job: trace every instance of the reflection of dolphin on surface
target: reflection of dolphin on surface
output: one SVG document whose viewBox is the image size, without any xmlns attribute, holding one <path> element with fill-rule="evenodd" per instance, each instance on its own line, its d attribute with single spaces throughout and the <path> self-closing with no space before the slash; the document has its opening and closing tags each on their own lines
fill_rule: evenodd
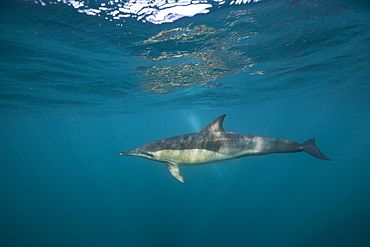
<svg viewBox="0 0 370 247">
<path fill-rule="evenodd" d="M 331 161 L 316 147 L 314 138 L 300 144 L 292 141 L 282 139 L 268 138 L 250 135 L 230 132 L 224 130 L 222 124 L 226 114 L 217 118 L 201 131 L 197 133 L 186 134 L 168 138 L 145 144 L 133 151 L 121 152 L 121 155 L 137 156 L 146 158 L 152 160 L 166 163 L 171 174 L 179 181 L 185 183 L 178 166 L 190 166 L 201 165 L 249 156 L 264 155 L 274 153 L 290 153 L 304 151 L 318 158 Z"/>
</svg>

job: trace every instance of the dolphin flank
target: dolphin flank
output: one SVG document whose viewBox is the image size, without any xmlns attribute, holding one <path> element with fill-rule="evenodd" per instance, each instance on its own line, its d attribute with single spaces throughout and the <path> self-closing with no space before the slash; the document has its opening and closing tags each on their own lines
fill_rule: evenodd
<svg viewBox="0 0 370 247">
<path fill-rule="evenodd" d="M 220 116 L 213 121 L 201 131 L 197 133 L 186 134 L 172 137 L 145 144 L 133 151 L 121 152 L 120 155 L 137 156 L 160 162 L 166 163 L 171 174 L 180 182 L 185 183 L 178 166 L 188 166 L 203 165 L 233 159 L 249 156 L 263 155 L 275 153 L 291 153 L 304 151 L 311 155 L 324 160 L 331 160 L 322 153 L 315 144 L 315 138 L 306 141 L 301 144 L 296 142 L 282 139 L 268 138 L 225 131 L 222 125 L 226 114 Z"/>
</svg>

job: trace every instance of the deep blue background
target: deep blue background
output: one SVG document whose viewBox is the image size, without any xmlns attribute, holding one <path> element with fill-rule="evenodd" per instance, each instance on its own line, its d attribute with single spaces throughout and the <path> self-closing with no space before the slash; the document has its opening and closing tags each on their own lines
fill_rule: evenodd
<svg viewBox="0 0 370 247">
<path fill-rule="evenodd" d="M 187 112 L 169 111 L 151 113 L 100 117 L 88 116 L 69 116 L 29 115 L 1 119 L 1 164 L 0 169 L 2 246 L 68 246 L 72 245 L 95 246 L 209 246 L 272 246 L 367 246 L 369 242 L 368 234 L 370 230 L 370 173 L 368 153 L 369 125 L 369 109 L 357 102 L 340 103 L 334 99 L 310 99 L 297 102 L 285 101 L 276 101 L 244 107 Z M 133 149 L 147 142 L 166 137 L 195 131 L 196 125 L 205 126 L 221 113 L 227 113 L 224 126 L 226 130 L 257 135 L 290 139 L 301 142 L 316 136 L 318 147 L 334 161 L 328 162 L 317 159 L 304 153 L 272 155 L 246 158 L 203 166 L 180 168 L 188 184 L 181 184 L 171 176 L 165 165 L 140 158 L 119 156 L 119 152 Z"/>
</svg>

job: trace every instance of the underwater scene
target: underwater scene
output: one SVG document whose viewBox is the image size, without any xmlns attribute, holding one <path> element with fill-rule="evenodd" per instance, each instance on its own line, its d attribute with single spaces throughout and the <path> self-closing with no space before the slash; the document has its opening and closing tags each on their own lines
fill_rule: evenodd
<svg viewBox="0 0 370 247">
<path fill-rule="evenodd" d="M 1 0 L 0 16 L 0 246 L 144 246 L 246 246 L 261 247 L 279 246 L 370 247 L 370 69 L 370 1 L 330 0 L 24 0 Z"/>
</svg>

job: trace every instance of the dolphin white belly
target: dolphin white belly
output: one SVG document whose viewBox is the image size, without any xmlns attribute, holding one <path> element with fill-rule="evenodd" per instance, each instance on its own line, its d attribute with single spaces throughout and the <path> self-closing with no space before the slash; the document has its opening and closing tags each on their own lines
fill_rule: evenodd
<svg viewBox="0 0 370 247">
<path fill-rule="evenodd" d="M 186 149 L 182 150 L 165 150 L 157 151 L 152 153 L 157 161 L 174 163 L 180 166 L 194 166 L 208 164 L 217 162 L 222 161 L 228 159 L 232 159 L 233 157 L 228 156 L 221 153 L 216 153 L 218 152 L 211 151 L 204 149 Z"/>
</svg>

